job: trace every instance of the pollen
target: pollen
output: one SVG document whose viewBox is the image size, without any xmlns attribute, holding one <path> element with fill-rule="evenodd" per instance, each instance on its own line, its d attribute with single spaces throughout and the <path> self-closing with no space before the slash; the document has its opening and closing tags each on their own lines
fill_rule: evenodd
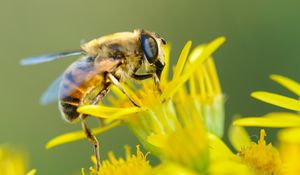
<svg viewBox="0 0 300 175">
<path fill-rule="evenodd" d="M 251 143 L 250 145 L 243 147 L 240 151 L 238 155 L 239 155 L 243 162 L 254 170 L 256 174 L 261 175 L 276 175 L 280 174 L 281 166 L 282 165 L 280 157 L 278 150 L 273 147 L 271 143 L 267 144 L 265 140 L 266 134 L 265 130 L 262 129 L 260 132 L 260 137 L 258 141 L 258 143 Z"/>
<path fill-rule="evenodd" d="M 101 166 L 99 172 L 92 168 L 91 171 L 91 175 L 129 175 L 127 174 L 134 175 L 142 175 L 146 174 L 152 169 L 147 158 L 147 154 L 142 153 L 139 146 L 137 146 L 136 154 L 132 154 L 130 150 L 129 146 L 125 146 L 125 152 L 126 150 L 125 158 L 116 158 L 114 154 L 111 151 L 108 156 L 110 160 L 104 160 L 101 164 Z"/>
</svg>

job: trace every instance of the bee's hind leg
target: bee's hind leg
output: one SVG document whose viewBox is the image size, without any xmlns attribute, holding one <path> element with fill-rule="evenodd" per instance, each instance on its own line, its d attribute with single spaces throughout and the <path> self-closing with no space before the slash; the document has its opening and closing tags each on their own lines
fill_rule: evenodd
<svg viewBox="0 0 300 175">
<path fill-rule="evenodd" d="M 100 167 L 100 146 L 99 142 L 96 137 L 96 136 L 93 135 L 91 131 L 88 127 L 86 119 L 87 115 L 81 114 L 80 117 L 82 128 L 85 133 L 88 140 L 92 145 L 93 143 L 94 149 L 94 151 L 96 159 L 96 170 L 99 171 Z"/>
</svg>

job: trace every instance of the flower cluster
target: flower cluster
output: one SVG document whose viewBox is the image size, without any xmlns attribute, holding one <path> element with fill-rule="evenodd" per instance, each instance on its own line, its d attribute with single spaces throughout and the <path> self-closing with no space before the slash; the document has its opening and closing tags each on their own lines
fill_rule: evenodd
<svg viewBox="0 0 300 175">
<path fill-rule="evenodd" d="M 159 158 L 163 162 L 167 162 L 179 165 L 190 170 L 200 173 L 204 173 L 207 169 L 209 164 L 208 143 L 208 132 L 214 133 L 222 137 L 224 116 L 223 111 L 223 97 L 213 61 L 210 55 L 224 42 L 224 38 L 219 38 L 209 44 L 197 46 L 190 54 L 191 42 L 187 42 L 181 53 L 178 62 L 174 68 L 174 72 L 171 79 L 168 78 L 170 67 L 166 67 L 162 73 L 160 90 L 157 89 L 151 79 L 142 82 L 142 87 L 135 86 L 134 82 L 123 85 L 128 93 L 137 103 L 141 107 L 133 107 L 124 94 L 120 92 L 117 88 L 112 88 L 113 95 L 109 99 L 113 107 L 92 105 L 79 108 L 79 112 L 102 118 L 106 118 L 108 123 L 114 123 L 114 121 L 124 121 L 140 140 L 144 147 Z M 169 65 L 170 56 L 170 48 L 168 45 L 165 49 L 166 56 L 165 59 L 167 65 Z M 114 111 L 110 114 L 108 111 Z"/>
<path fill-rule="evenodd" d="M 271 113 L 263 117 L 253 117 L 237 119 L 229 129 L 228 134 L 231 146 L 227 145 L 222 139 L 224 132 L 224 98 L 212 55 L 225 41 L 225 37 L 220 37 L 207 44 L 200 45 L 191 50 L 192 42 L 188 41 L 184 47 L 175 66 L 171 68 L 170 59 L 170 45 L 166 45 L 164 49 L 166 66 L 161 75 L 159 90 L 151 78 L 140 82 L 127 82 L 122 85 L 126 91 L 139 107 L 134 106 L 118 88 L 112 87 L 108 100 L 110 104 L 90 105 L 81 106 L 77 111 L 103 120 L 104 127 L 92 129 L 93 134 L 99 134 L 123 124 L 128 126 L 146 150 L 160 160 L 160 164 L 152 166 L 147 157 L 138 146 L 136 154 L 132 154 L 127 146 L 125 158 L 117 158 L 109 152 L 109 160 L 102 161 L 99 172 L 91 167 L 89 174 L 96 175 L 126 174 L 141 175 L 163 174 L 210 175 L 268 175 L 295 174 L 300 171 L 298 166 L 300 151 L 299 137 L 300 129 L 296 128 L 281 131 L 279 135 L 280 145 L 279 150 L 265 140 L 266 134 L 265 130 L 261 129 L 258 141 L 252 141 L 249 135 L 242 126 L 279 127 L 300 127 L 300 117 L 294 113 Z M 293 110 L 300 111 L 300 101 L 267 92 L 255 92 L 251 95 L 266 102 Z M 50 148 L 61 144 L 85 138 L 83 131 L 77 131 L 59 136 L 51 140 L 46 147 Z M 273 74 L 272 79 L 299 95 L 300 91 L 300 85 L 290 79 Z M 86 174 L 83 169 L 82 174 Z"/>
</svg>

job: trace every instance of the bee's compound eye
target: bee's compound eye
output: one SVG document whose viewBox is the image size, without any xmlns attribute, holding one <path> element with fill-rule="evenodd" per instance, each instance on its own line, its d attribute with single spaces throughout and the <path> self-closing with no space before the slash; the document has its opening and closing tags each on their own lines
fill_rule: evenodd
<svg viewBox="0 0 300 175">
<path fill-rule="evenodd" d="M 158 53 L 158 46 L 156 40 L 151 36 L 147 34 L 141 34 L 141 45 L 144 53 L 146 57 L 149 62 L 150 63 L 156 62 L 154 61 L 156 60 Z"/>
</svg>

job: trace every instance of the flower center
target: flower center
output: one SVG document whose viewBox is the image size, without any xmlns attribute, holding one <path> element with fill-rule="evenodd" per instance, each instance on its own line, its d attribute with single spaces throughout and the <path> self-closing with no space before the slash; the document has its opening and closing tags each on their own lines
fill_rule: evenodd
<svg viewBox="0 0 300 175">
<path fill-rule="evenodd" d="M 111 151 L 109 154 L 109 160 L 106 160 L 102 161 L 100 169 L 98 173 L 95 169 L 91 169 L 91 175 L 129 175 L 127 174 L 136 175 L 141 175 L 146 174 L 152 169 L 146 157 L 148 157 L 142 153 L 138 145 L 137 148 L 136 154 L 131 154 L 130 148 L 127 145 L 125 148 L 126 152 L 125 159 L 121 158 L 117 159 L 113 153 Z"/>
<path fill-rule="evenodd" d="M 273 147 L 271 143 L 267 145 L 265 139 L 266 134 L 265 130 L 262 129 L 260 133 L 260 138 L 257 144 L 256 143 L 252 143 L 249 145 L 241 149 L 240 153 L 239 151 L 239 156 L 241 157 L 242 161 L 252 168 L 258 175 L 276 175 L 280 173 L 281 161 L 279 154 L 279 152 Z"/>
</svg>

